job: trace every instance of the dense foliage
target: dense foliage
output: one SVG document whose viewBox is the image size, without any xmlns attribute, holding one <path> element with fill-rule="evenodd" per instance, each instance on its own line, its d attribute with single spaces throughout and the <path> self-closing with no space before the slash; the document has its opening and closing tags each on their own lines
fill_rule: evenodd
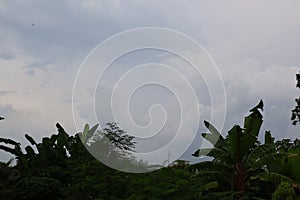
<svg viewBox="0 0 300 200">
<path fill-rule="evenodd" d="M 197 150 L 193 155 L 198 157 L 204 155 L 211 156 L 213 160 L 193 164 L 183 161 L 177 161 L 168 167 L 150 173 L 136 174 L 122 172 L 109 168 L 90 155 L 89 150 L 97 147 L 101 154 L 109 159 L 113 157 L 128 158 L 125 167 L 138 168 L 152 167 L 144 163 L 136 161 L 130 154 L 135 148 L 134 138 L 128 135 L 114 123 L 108 123 L 106 128 L 96 133 L 97 125 L 91 128 L 87 124 L 83 132 L 72 135 L 67 134 L 61 125 L 57 124 L 57 134 L 53 134 L 49 137 L 44 137 L 40 143 L 36 142 L 30 135 L 24 135 L 31 144 L 22 149 L 20 143 L 6 138 L 0 138 L 0 149 L 13 154 L 15 162 L 11 160 L 5 163 L 0 163 L 0 199 L 28 199 L 32 200 L 39 199 L 132 199 L 228 199 L 294 199 L 300 196 L 299 186 L 300 180 L 300 142 L 297 138 L 294 142 L 286 138 L 275 142 L 269 131 L 265 131 L 265 140 L 262 145 L 258 139 L 263 119 L 262 113 L 263 107 L 262 100 L 257 106 L 250 110 L 250 114 L 245 118 L 243 127 L 235 125 L 224 138 L 213 125 L 205 121 L 205 125 L 210 132 L 201 135 L 212 144 L 211 148 Z M 111 143 L 107 143 L 103 138 L 108 138 Z"/>
</svg>

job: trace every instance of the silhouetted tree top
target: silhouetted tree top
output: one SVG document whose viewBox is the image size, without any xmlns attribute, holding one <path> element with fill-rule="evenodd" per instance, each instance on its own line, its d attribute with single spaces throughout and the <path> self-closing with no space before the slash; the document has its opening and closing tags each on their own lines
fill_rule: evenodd
<svg viewBox="0 0 300 200">
<path fill-rule="evenodd" d="M 292 111 L 292 117 L 291 115 L 292 124 L 295 125 L 298 123 L 300 123 L 300 95 L 299 97 L 295 99 L 296 105 L 294 109 Z M 297 84 L 296 82 L 296 87 L 300 89 L 300 71 L 299 74 L 296 74 L 296 78 Z"/>
</svg>

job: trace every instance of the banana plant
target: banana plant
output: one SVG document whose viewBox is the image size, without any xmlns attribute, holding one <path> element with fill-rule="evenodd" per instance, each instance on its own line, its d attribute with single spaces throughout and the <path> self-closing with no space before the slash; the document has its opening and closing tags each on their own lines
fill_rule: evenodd
<svg viewBox="0 0 300 200">
<path fill-rule="evenodd" d="M 13 155 L 14 155 L 17 161 L 17 165 L 20 171 L 27 173 L 29 169 L 28 162 L 27 162 L 25 154 L 22 152 L 21 148 L 21 144 L 11 139 L 1 138 L 0 137 L 0 150 L 2 150 L 12 154 Z M 4 143 L 4 145 L 2 144 L 1 143 Z M 11 147 L 12 146 L 14 147 Z"/>
<path fill-rule="evenodd" d="M 275 162 L 288 156 L 288 154 L 276 152 L 274 143 L 272 143 L 272 139 L 270 132 L 266 132 L 266 140 L 265 144 L 260 144 L 258 140 L 259 131 L 263 122 L 263 117 L 260 111 L 263 111 L 263 101 L 261 100 L 258 105 L 250 110 L 250 115 L 246 116 L 244 120 L 244 126 L 235 125 L 228 133 L 226 138 L 223 137 L 213 125 L 206 121 L 204 121 L 204 125 L 209 129 L 210 133 L 203 133 L 202 136 L 212 144 L 212 148 L 199 149 L 192 155 L 196 157 L 205 156 L 213 157 L 213 161 L 207 161 L 199 163 L 195 165 L 198 168 L 201 175 L 210 174 L 210 178 L 213 176 L 220 178 L 231 184 L 232 193 L 236 193 L 237 200 L 238 199 L 242 198 L 247 190 L 250 190 L 251 186 L 251 181 L 254 180 L 259 179 L 264 181 L 268 179 L 278 180 L 293 181 L 289 178 L 274 172 L 269 172 L 267 168 L 268 163 Z"/>
<path fill-rule="evenodd" d="M 86 124 L 84 128 L 84 130 L 81 134 L 80 132 L 81 139 L 84 144 L 88 143 L 88 142 L 94 135 L 99 125 L 99 124 L 94 125 L 90 130 L 90 128 L 88 124 Z"/>
</svg>

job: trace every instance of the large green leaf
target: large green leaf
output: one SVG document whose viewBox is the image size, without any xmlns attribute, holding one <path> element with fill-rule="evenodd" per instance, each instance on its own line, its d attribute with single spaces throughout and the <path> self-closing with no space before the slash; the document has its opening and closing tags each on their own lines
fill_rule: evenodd
<svg viewBox="0 0 300 200">
<path fill-rule="evenodd" d="M 300 183 L 300 153 L 300 149 L 299 147 L 297 148 L 291 149 L 287 152 L 292 156 L 289 156 L 287 160 L 284 160 L 288 162 L 282 162 L 283 167 L 287 167 L 289 171 L 291 174 L 291 176 L 295 178 L 299 185 Z"/>
<path fill-rule="evenodd" d="M 213 125 L 208 122 L 204 120 L 204 122 L 205 126 L 209 129 L 210 133 L 204 133 L 201 135 L 213 145 L 218 148 L 226 149 L 227 148 L 227 144 L 226 141 L 219 132 Z"/>
<path fill-rule="evenodd" d="M 229 145 L 229 149 L 230 149 L 229 153 L 234 162 L 236 162 L 240 159 L 241 159 L 243 155 L 241 153 L 241 144 L 242 130 L 240 126 L 236 125 L 227 133 L 229 133 L 227 137 L 227 138 Z"/>
<path fill-rule="evenodd" d="M 218 160 L 224 163 L 230 164 L 234 163 L 233 162 L 230 156 L 228 156 L 228 152 L 223 150 L 224 149 L 216 148 L 202 148 L 204 149 L 199 149 L 193 154 L 192 155 L 196 157 L 207 156 L 212 157 L 216 160 Z"/>
<path fill-rule="evenodd" d="M 257 162 L 252 163 L 251 168 L 254 169 L 260 169 L 266 166 L 271 163 L 276 162 L 280 162 L 282 159 L 290 157 L 296 156 L 296 155 L 285 153 L 273 153 L 265 155 L 257 160 L 255 161 Z"/>
<path fill-rule="evenodd" d="M 84 128 L 84 130 L 81 135 L 81 140 L 85 145 L 92 137 L 93 135 L 94 137 L 95 132 L 96 132 L 99 125 L 99 124 L 94 125 L 91 129 L 90 129 L 88 124 L 86 124 Z"/>
<path fill-rule="evenodd" d="M 197 151 L 193 153 L 192 156 L 197 157 L 205 156 L 214 148 L 205 148 L 201 149 L 195 150 Z"/>
<path fill-rule="evenodd" d="M 257 174 L 249 178 L 252 179 L 256 179 L 258 178 L 263 181 L 268 181 L 276 183 L 279 183 L 284 181 L 292 183 L 294 182 L 294 180 L 288 177 L 278 173 L 274 172 L 264 172 Z"/>
<path fill-rule="evenodd" d="M 81 138 L 83 143 L 86 143 L 87 141 L 87 136 L 89 132 L 89 126 L 87 123 L 84 127 L 84 131 L 82 133 L 82 138 Z"/>
<path fill-rule="evenodd" d="M 250 152 L 250 153 L 247 157 L 246 156 L 244 161 L 246 165 L 246 166 L 250 167 L 256 165 L 257 162 L 266 156 L 270 156 L 275 153 L 272 151 L 275 149 L 275 145 L 269 144 L 263 144 L 258 146 Z M 275 157 L 274 158 L 275 160 Z"/>
<path fill-rule="evenodd" d="M 244 125 L 244 133 L 242 137 L 241 142 L 242 150 L 241 148 L 242 154 L 244 154 L 257 142 L 258 136 L 261 126 L 263 122 L 262 118 L 263 118 L 262 114 L 260 113 L 259 109 L 263 110 L 263 104 L 262 99 L 259 104 L 250 110 L 251 114 L 246 117 L 245 116 Z"/>
<path fill-rule="evenodd" d="M 99 125 L 99 124 L 94 125 L 90 130 L 89 127 L 86 123 L 85 129 L 84 127 L 84 131 L 82 135 L 82 141 L 83 143 L 87 143 L 94 135 Z"/>
</svg>

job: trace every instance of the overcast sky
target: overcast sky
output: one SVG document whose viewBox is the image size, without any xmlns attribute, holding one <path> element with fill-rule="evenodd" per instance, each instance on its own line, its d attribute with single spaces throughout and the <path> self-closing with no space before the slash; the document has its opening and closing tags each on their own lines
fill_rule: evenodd
<svg viewBox="0 0 300 200">
<path fill-rule="evenodd" d="M 295 75 L 299 70 L 300 56 L 300 2 L 296 0 L 284 1 L 210 1 L 136 1 L 119 1 L 115 0 L 105 1 L 88 0 L 84 1 L 43 1 L 0 1 L 0 81 L 0 115 L 6 118 L 0 125 L 1 137 L 13 138 L 26 144 L 23 133 L 28 133 L 38 140 L 55 132 L 55 122 L 61 123 L 69 133 L 76 133 L 72 112 L 72 92 L 76 74 L 84 59 L 96 45 L 113 35 L 129 29 L 145 27 L 159 27 L 171 29 L 184 33 L 195 40 L 205 48 L 215 62 L 224 83 L 226 95 L 226 114 L 223 135 L 235 124 L 242 124 L 244 116 L 248 113 L 249 109 L 263 99 L 265 104 L 263 130 L 270 130 L 277 139 L 299 137 L 299 127 L 292 126 L 289 120 L 295 97 L 299 96 L 299 92 L 295 87 Z M 175 115 L 179 113 L 177 102 L 168 91 L 159 87 L 149 86 L 139 93 L 134 94 L 134 103 L 130 105 L 133 120 L 142 125 L 149 122 L 148 110 L 151 105 L 158 104 L 164 105 L 169 117 L 165 127 L 169 132 L 177 128 L 176 123 L 181 118 Z M 105 87 L 110 88 L 122 75 L 124 69 L 129 70 L 134 66 L 154 62 L 162 63 L 177 68 L 188 66 L 176 56 L 157 51 L 146 50 L 120 58 L 104 78 L 104 89 L 100 87 L 96 95 L 99 99 L 109 97 Z M 211 111 L 209 93 L 202 78 L 194 77 L 192 71 L 186 70 L 186 76 L 190 79 L 197 94 L 201 117 L 201 121 L 198 132 L 205 131 L 202 122 Z M 98 103 L 96 107 L 98 118 L 104 122 L 112 120 L 108 105 Z M 158 71 L 156 75 L 152 70 L 149 76 L 166 79 L 174 82 L 172 75 L 164 76 Z M 79 108 L 82 119 L 88 120 L 91 113 L 87 113 L 83 106 Z M 10 156 L 0 151 L 0 159 L 6 159 Z M 191 152 L 198 146 L 194 143 Z"/>
</svg>

